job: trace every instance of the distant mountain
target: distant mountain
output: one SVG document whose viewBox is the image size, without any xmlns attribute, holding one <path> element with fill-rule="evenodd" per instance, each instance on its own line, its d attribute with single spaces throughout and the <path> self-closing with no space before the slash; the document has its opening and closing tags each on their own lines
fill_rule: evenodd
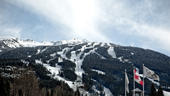
<svg viewBox="0 0 170 96">
<path fill-rule="evenodd" d="M 82 94 L 89 96 L 117 96 L 124 95 L 124 70 L 127 69 L 128 76 L 130 80 L 130 88 L 132 91 L 132 80 L 133 76 L 132 71 L 133 65 L 139 68 L 142 74 L 142 65 L 145 64 L 145 66 L 155 71 L 160 77 L 161 81 L 160 80 L 161 85 L 170 84 L 170 57 L 160 53 L 147 49 L 138 48 L 136 47 L 122 46 L 110 43 L 94 42 L 90 42 L 86 40 L 80 40 L 76 39 L 70 40 L 65 40 L 61 41 L 44 43 L 44 42 L 39 43 L 31 40 L 21 40 L 11 39 L 7 40 L 1 40 L 0 47 L 1 53 L 0 51 L 0 56 L 1 78 L 14 78 L 10 76 L 18 76 L 15 74 L 11 75 L 11 73 L 4 71 L 6 69 L 11 70 L 16 67 L 19 68 L 23 68 L 26 70 L 32 70 L 35 74 L 39 83 L 36 84 L 44 88 L 48 88 L 53 91 L 57 86 L 62 86 L 62 82 L 70 87 L 64 89 L 68 90 L 73 90 L 69 92 L 74 96 Z M 151 82 L 149 80 L 145 80 L 146 96 L 150 91 Z M 140 88 L 142 86 L 135 84 Z M 56 82 L 60 82 L 60 84 L 56 84 Z M 48 93 L 48 91 L 45 92 Z"/>
</svg>

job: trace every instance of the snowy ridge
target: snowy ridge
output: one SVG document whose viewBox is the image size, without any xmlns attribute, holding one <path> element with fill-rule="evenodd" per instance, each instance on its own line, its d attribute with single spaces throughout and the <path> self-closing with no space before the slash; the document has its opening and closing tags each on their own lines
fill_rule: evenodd
<svg viewBox="0 0 170 96">
<path fill-rule="evenodd" d="M 5 48 L 5 46 L 12 48 L 15 48 L 23 46 L 16 40 L 11 38 L 12 39 L 7 39 L 0 41 L 4 43 L 5 44 L 1 47 L 4 48 Z"/>
<path fill-rule="evenodd" d="M 50 42 L 38 42 L 31 40 L 18 40 L 19 43 L 24 47 L 30 47 L 43 46 L 52 46 L 54 44 Z"/>
</svg>

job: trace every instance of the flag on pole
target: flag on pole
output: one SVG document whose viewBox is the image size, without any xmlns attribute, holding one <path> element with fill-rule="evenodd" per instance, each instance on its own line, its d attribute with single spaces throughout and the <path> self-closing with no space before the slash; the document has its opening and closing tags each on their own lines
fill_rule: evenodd
<svg viewBox="0 0 170 96">
<path fill-rule="evenodd" d="M 126 71 L 125 72 L 125 89 L 128 94 L 129 92 L 129 81 Z"/>
<path fill-rule="evenodd" d="M 143 75 L 148 78 L 155 80 L 158 80 L 159 82 L 160 79 L 158 75 L 156 74 L 155 73 L 155 72 L 144 66 L 143 67 Z"/>
<path fill-rule="evenodd" d="M 143 86 L 143 82 L 141 78 L 139 73 L 139 69 L 137 68 L 135 68 L 134 71 L 134 80 L 138 83 Z"/>
</svg>

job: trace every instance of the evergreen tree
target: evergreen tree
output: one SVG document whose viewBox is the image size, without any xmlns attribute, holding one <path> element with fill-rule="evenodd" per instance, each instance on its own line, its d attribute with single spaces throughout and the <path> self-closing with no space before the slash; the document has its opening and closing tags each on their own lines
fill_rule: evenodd
<svg viewBox="0 0 170 96">
<path fill-rule="evenodd" d="M 156 89 L 153 83 L 152 82 L 151 89 L 150 96 L 156 96 L 156 92 L 157 94 Z"/>
<path fill-rule="evenodd" d="M 160 86 L 157 93 L 157 96 L 165 96 L 163 95 L 163 91 L 161 87 L 162 86 Z"/>
</svg>

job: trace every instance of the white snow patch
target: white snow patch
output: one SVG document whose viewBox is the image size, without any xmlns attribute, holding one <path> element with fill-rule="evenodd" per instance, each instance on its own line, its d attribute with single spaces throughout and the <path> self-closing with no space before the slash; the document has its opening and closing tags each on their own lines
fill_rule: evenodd
<svg viewBox="0 0 170 96">
<path fill-rule="evenodd" d="M 134 55 L 133 51 L 132 53 L 131 51 L 131 55 Z"/>
<path fill-rule="evenodd" d="M 129 62 L 129 59 L 124 59 L 124 62 Z"/>
<path fill-rule="evenodd" d="M 109 55 L 113 57 L 111 58 L 116 58 L 116 54 L 114 50 L 114 47 L 109 47 L 108 51 L 107 49 Z"/>
<path fill-rule="evenodd" d="M 41 53 L 42 53 L 48 49 L 50 47 L 47 47 L 43 49 L 42 48 Z"/>
<path fill-rule="evenodd" d="M 122 63 L 123 61 L 123 59 L 122 61 L 123 57 L 118 57 L 118 58 Z"/>
<path fill-rule="evenodd" d="M 42 53 L 48 49 L 48 47 L 45 48 L 41 50 L 42 49 L 37 49 L 37 51 L 36 55 Z"/>
<path fill-rule="evenodd" d="M 41 60 L 35 60 L 35 63 L 42 64 L 43 64 Z"/>
<path fill-rule="evenodd" d="M 62 67 L 57 64 L 56 63 L 55 67 L 53 67 L 47 64 L 43 64 L 43 66 L 47 68 L 47 70 L 51 72 L 52 74 L 57 75 L 58 75 L 61 68 Z"/>
<path fill-rule="evenodd" d="M 39 49 L 37 49 L 37 51 L 36 55 L 40 53 L 41 50 Z"/>
<path fill-rule="evenodd" d="M 61 51 L 56 53 L 58 54 L 63 58 L 67 59 L 66 54 L 68 51 L 72 49 L 73 48 L 65 48 Z"/>
<path fill-rule="evenodd" d="M 63 62 L 63 58 L 59 57 L 58 60 L 59 64 L 61 62 Z"/>
<path fill-rule="evenodd" d="M 104 88 L 105 96 L 113 96 L 113 95 L 109 89 L 105 87 Z"/>
<path fill-rule="evenodd" d="M 54 53 L 49 55 L 52 57 L 56 56 L 56 54 L 58 53 Z"/>
<path fill-rule="evenodd" d="M 26 56 L 30 58 L 32 56 L 30 55 Z"/>
<path fill-rule="evenodd" d="M 99 70 L 93 69 L 91 70 L 98 73 L 98 74 L 105 75 L 105 72 Z"/>
<path fill-rule="evenodd" d="M 1 53 L 3 51 L 1 50 L 0 50 Z"/>
<path fill-rule="evenodd" d="M 170 96 L 170 92 L 166 91 L 163 91 L 164 96 Z"/>
<path fill-rule="evenodd" d="M 104 47 L 106 43 L 101 43 L 101 47 Z"/>
</svg>

